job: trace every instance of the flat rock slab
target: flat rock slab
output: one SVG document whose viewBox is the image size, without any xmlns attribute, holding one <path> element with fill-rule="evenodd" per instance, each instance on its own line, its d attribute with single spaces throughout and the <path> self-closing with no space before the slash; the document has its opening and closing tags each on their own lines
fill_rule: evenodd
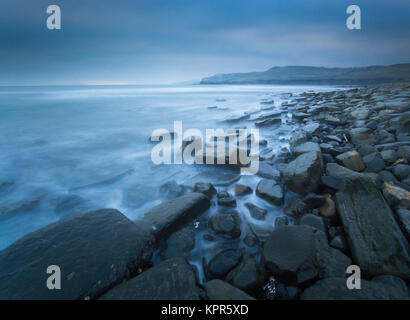
<svg viewBox="0 0 410 320">
<path fill-rule="evenodd" d="M 408 299 L 408 295 L 394 287 L 381 283 L 373 281 L 361 280 L 361 289 L 355 289 L 351 290 L 347 288 L 346 279 L 342 278 L 328 278 L 319 281 L 304 291 L 301 296 L 301 300 L 399 300 Z"/>
<path fill-rule="evenodd" d="M 117 210 L 105 209 L 87 213 L 83 215 L 49 225 L 22 238 L 0 253 L 0 299 L 82 299 L 86 297 L 95 298 L 133 274 L 151 258 L 153 238 L 128 219 Z M 51 275 L 45 272 L 50 265 L 56 265 L 60 267 L 61 273 L 61 290 L 49 290 L 46 285 L 47 278 Z"/>
<path fill-rule="evenodd" d="M 409 246 L 394 218 L 390 208 L 382 196 L 375 184 L 368 179 L 364 178 L 358 178 L 346 183 L 344 189 L 336 194 L 336 204 L 337 210 L 346 233 L 354 261 L 360 266 L 363 273 L 369 276 L 374 276 L 382 274 L 389 274 L 401 277 L 408 280 L 410 279 L 410 265 Z"/>
<path fill-rule="evenodd" d="M 101 297 L 102 300 L 200 300 L 200 291 L 197 285 L 197 278 L 196 273 L 192 266 L 187 262 L 185 258 L 180 257 L 167 260 L 145 271 L 136 277 L 113 288 Z"/>
<path fill-rule="evenodd" d="M 158 239 L 166 239 L 172 233 L 186 224 L 192 221 L 209 208 L 210 202 L 208 197 L 201 193 L 191 193 L 172 200 L 166 201 L 156 206 L 146 213 L 143 218 L 134 222 L 137 224 L 144 230 L 151 232 Z"/>
</svg>

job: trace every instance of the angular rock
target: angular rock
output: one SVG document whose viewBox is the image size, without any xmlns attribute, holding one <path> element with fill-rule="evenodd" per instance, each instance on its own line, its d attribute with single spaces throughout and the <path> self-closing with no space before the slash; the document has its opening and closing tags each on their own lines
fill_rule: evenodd
<svg viewBox="0 0 410 320">
<path fill-rule="evenodd" d="M 235 186 L 235 195 L 237 196 L 241 196 L 254 193 L 251 187 L 239 184 L 238 184 L 236 185 Z"/>
<path fill-rule="evenodd" d="M 241 224 L 238 212 L 231 210 L 227 212 L 218 213 L 214 215 L 209 219 L 208 223 L 208 227 L 217 235 L 227 239 L 235 239 L 241 236 Z"/>
<path fill-rule="evenodd" d="M 204 194 L 198 193 L 191 193 L 169 201 L 164 202 L 156 206 L 146 213 L 142 219 L 135 222 L 145 230 L 149 231 L 158 239 L 164 239 L 168 238 L 170 234 L 177 230 L 186 224 L 194 220 L 210 207 L 210 200 Z"/>
<path fill-rule="evenodd" d="M 378 172 L 382 171 L 385 167 L 385 164 L 383 159 L 380 154 L 381 153 L 376 152 L 368 155 L 366 155 L 363 159 L 364 164 L 365 162 L 366 167 L 366 171 L 373 172 Z"/>
<path fill-rule="evenodd" d="M 197 276 L 193 267 L 187 262 L 185 258 L 180 257 L 164 261 L 153 267 L 145 271 L 139 275 L 113 288 L 101 297 L 102 300 L 200 300 L 200 290 L 197 284 Z"/>
<path fill-rule="evenodd" d="M 327 176 L 329 176 L 333 178 L 344 180 L 349 179 L 353 179 L 360 176 L 360 173 L 354 171 L 339 165 L 335 163 L 328 163 L 326 166 L 326 172 Z"/>
<path fill-rule="evenodd" d="M 304 153 L 311 152 L 320 152 L 321 150 L 319 144 L 312 142 L 307 142 L 300 144 L 294 148 L 292 150 L 293 155 L 296 157 Z"/>
<path fill-rule="evenodd" d="M 325 194 L 325 204 L 319 208 L 318 209 L 321 216 L 326 217 L 332 217 L 334 216 L 336 212 L 335 208 L 335 204 L 333 200 L 332 199 L 330 194 Z"/>
<path fill-rule="evenodd" d="M 336 155 L 336 160 L 342 165 L 354 171 L 359 172 L 364 170 L 365 166 L 358 152 L 356 151 L 350 151 L 338 155 L 337 157 Z"/>
<path fill-rule="evenodd" d="M 217 200 L 218 205 L 228 207 L 235 208 L 237 205 L 236 200 L 226 191 L 221 191 L 221 192 L 217 194 L 218 202 Z"/>
<path fill-rule="evenodd" d="M 370 276 L 385 274 L 397 275 L 406 279 L 410 279 L 410 257 L 408 251 L 408 243 L 402 234 L 394 218 L 390 208 L 387 204 L 374 183 L 368 179 L 364 178 L 359 178 L 347 182 L 344 189 L 336 194 L 336 208 L 347 236 L 348 243 L 351 250 L 354 262 L 360 266 L 363 274 Z"/>
<path fill-rule="evenodd" d="M 257 262 L 252 257 L 247 259 L 243 259 L 241 263 L 229 272 L 226 277 L 226 281 L 236 287 L 250 294 L 255 294 L 259 292 L 263 288 L 264 280 L 263 274 L 261 268 Z"/>
<path fill-rule="evenodd" d="M 298 217 L 308 212 L 309 211 L 309 207 L 306 205 L 302 199 L 301 199 L 298 198 L 293 200 L 285 207 L 283 212 L 288 216 L 293 217 L 293 218 Z"/>
<path fill-rule="evenodd" d="M 214 278 L 224 279 L 228 272 L 234 268 L 239 264 L 242 259 L 242 253 L 238 250 L 232 249 L 228 249 L 220 252 L 216 255 L 209 261 L 207 269 L 210 276 Z"/>
<path fill-rule="evenodd" d="M 324 278 L 332 276 L 344 276 L 347 266 L 351 264 L 350 259 L 342 254 L 340 251 L 329 247 L 325 234 L 312 227 L 303 225 L 297 226 L 283 226 L 274 230 L 265 242 L 262 254 L 266 267 L 274 273 L 298 284 L 317 278 Z"/>
<path fill-rule="evenodd" d="M 251 203 L 245 203 L 245 205 L 249 211 L 251 216 L 255 219 L 260 220 L 264 220 L 267 212 L 267 210 L 261 208 Z"/>
<path fill-rule="evenodd" d="M 356 144 L 364 142 L 373 145 L 376 141 L 376 140 L 373 134 L 373 130 L 372 129 L 363 127 L 364 128 L 355 128 L 350 130 L 349 133 L 353 143 Z"/>
<path fill-rule="evenodd" d="M 195 247 L 195 232 L 188 228 L 184 228 L 173 233 L 167 240 L 166 243 L 166 247 L 160 254 L 164 260 L 176 257 L 183 256 L 188 256 L 189 252 Z"/>
<path fill-rule="evenodd" d="M 282 187 L 273 180 L 263 179 L 258 183 L 256 190 L 256 194 L 260 197 L 268 201 L 273 204 L 278 206 L 282 205 L 284 197 L 284 195 Z"/>
<path fill-rule="evenodd" d="M 283 173 L 283 178 L 285 182 L 287 187 L 291 190 L 296 193 L 302 194 L 306 194 L 310 192 L 314 192 L 317 188 L 319 184 L 321 176 L 321 160 L 320 153 L 316 152 L 309 152 L 301 155 L 294 160 L 288 164 Z"/>
<path fill-rule="evenodd" d="M 273 179 L 277 179 L 281 176 L 280 175 L 279 171 L 274 168 L 270 165 L 263 161 L 261 162 L 259 162 L 259 166 L 258 170 L 257 175 L 263 178 L 270 179 L 275 180 Z"/>
<path fill-rule="evenodd" d="M 386 182 L 384 182 L 382 187 L 382 191 L 385 198 L 390 205 L 394 207 L 395 206 L 401 206 L 407 209 L 410 209 L 410 192 L 393 184 Z"/>
<path fill-rule="evenodd" d="M 324 222 L 322 218 L 312 214 L 305 214 L 301 219 L 299 223 L 301 225 L 307 225 L 317 229 L 317 230 L 321 231 L 325 233 L 326 232 L 326 228 Z"/>
<path fill-rule="evenodd" d="M 54 223 L 25 236 L 4 250 L 0 252 L 0 299 L 71 299 L 96 298 L 107 290 L 136 273 L 137 269 L 146 265 L 151 257 L 154 239 L 151 235 L 129 220 L 118 211 L 111 209 L 105 209 L 92 212 L 66 220 Z M 49 265 L 56 265 L 60 267 L 61 273 L 61 290 L 49 290 L 46 285 L 46 281 L 49 276 L 46 272 Z"/>
<path fill-rule="evenodd" d="M 200 182 L 196 183 L 192 192 L 201 193 L 207 196 L 209 199 L 213 197 L 212 196 L 216 194 L 216 191 L 214 187 L 211 183 L 207 183 Z"/>
<path fill-rule="evenodd" d="M 228 283 L 219 279 L 215 279 L 207 282 L 203 285 L 205 289 L 207 298 L 210 300 L 255 300 L 255 299 L 239 289 L 234 287 Z"/>
<path fill-rule="evenodd" d="M 409 242 L 410 240 L 410 210 L 408 210 L 404 208 L 398 208 L 396 211 L 396 215 L 397 221 L 404 235 Z"/>
</svg>

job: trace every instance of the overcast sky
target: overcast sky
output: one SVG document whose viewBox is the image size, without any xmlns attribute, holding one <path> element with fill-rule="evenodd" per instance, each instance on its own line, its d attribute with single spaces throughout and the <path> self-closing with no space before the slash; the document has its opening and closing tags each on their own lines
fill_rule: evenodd
<svg viewBox="0 0 410 320">
<path fill-rule="evenodd" d="M 197 79 L 217 73 L 263 71 L 273 66 L 297 65 L 332 66 L 361 66 L 410 62 L 410 0 L 404 0 L 185 0 L 0 0 L 0 85 L 81 84 L 131 83 L 144 84 L 172 83 L 186 80 Z M 351 4 L 360 5 L 362 13 L 362 30 L 347 30 L 346 25 L 346 7 Z M 46 7 L 53 4 L 60 5 L 62 17 L 62 30 L 47 30 L 46 25 L 47 16 Z"/>
</svg>

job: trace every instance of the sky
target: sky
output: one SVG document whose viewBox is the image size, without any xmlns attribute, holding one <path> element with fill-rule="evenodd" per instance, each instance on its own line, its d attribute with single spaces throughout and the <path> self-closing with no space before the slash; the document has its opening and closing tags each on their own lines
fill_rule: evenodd
<svg viewBox="0 0 410 320">
<path fill-rule="evenodd" d="M 264 71 L 274 66 L 301 65 L 336 67 L 344 67 L 393 64 L 410 62 L 410 0 L 183 0 L 0 0 L 0 85 L 101 84 L 166 84 L 198 79 L 218 73 Z M 361 7 L 361 30 L 348 30 L 346 26 L 346 9 L 351 3 Z M 47 7 L 54 4 L 61 8 L 61 30 L 50 30 L 46 28 Z"/>
</svg>

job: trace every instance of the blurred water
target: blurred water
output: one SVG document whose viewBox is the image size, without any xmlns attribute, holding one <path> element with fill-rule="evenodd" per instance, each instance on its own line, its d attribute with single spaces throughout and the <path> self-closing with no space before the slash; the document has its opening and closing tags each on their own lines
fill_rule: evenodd
<svg viewBox="0 0 410 320">
<path fill-rule="evenodd" d="M 88 210 L 110 207 L 119 209 L 132 220 L 142 216 L 148 209 L 163 200 L 158 187 L 169 179 L 181 183 L 201 171 L 211 169 L 200 166 L 177 165 L 156 166 L 152 163 L 150 155 L 153 144 L 148 140 L 153 130 L 159 128 L 172 130 L 173 120 L 182 120 L 184 129 L 197 128 L 205 133 L 205 129 L 227 128 L 239 125 L 253 126 L 250 122 L 232 125 L 219 121 L 230 116 L 260 110 L 260 100 L 273 97 L 277 107 L 283 100 L 282 93 L 299 93 L 309 90 L 323 91 L 332 89 L 323 87 L 249 86 L 102 86 L 30 87 L 0 87 L 0 249 L 5 248 L 24 235 L 52 222 L 64 218 L 68 211 L 84 212 Z M 265 129 L 260 132 L 271 141 L 269 146 L 279 148 L 285 145 L 291 133 L 290 129 L 282 128 L 275 131 Z M 217 105 L 219 109 L 207 109 Z M 263 201 L 250 196 L 256 202 Z"/>
</svg>

